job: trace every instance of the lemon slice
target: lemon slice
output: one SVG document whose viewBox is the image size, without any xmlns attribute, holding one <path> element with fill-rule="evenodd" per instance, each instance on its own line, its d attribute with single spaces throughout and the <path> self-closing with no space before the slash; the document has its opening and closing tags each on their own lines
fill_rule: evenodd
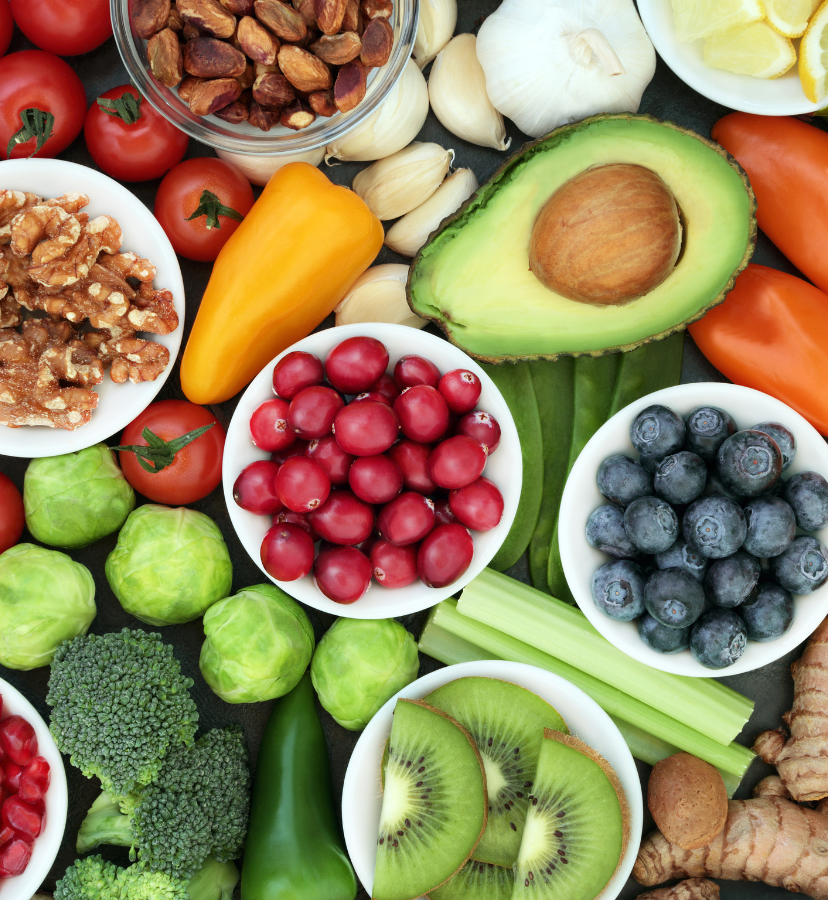
<svg viewBox="0 0 828 900">
<path fill-rule="evenodd" d="M 715 32 L 738 25 L 761 21 L 765 14 L 761 0 L 672 0 L 673 15 L 677 39 L 683 42 L 688 42 L 707 37 Z"/>
<path fill-rule="evenodd" d="M 705 42 L 703 56 L 706 65 L 759 78 L 770 79 L 777 78 L 789 70 L 796 61 L 796 53 L 791 40 L 781 35 L 763 21 L 746 25 L 739 25 L 714 33 Z"/>
<path fill-rule="evenodd" d="M 821 102 L 828 93 L 828 0 L 825 1 L 816 11 L 810 21 L 800 44 L 799 74 L 803 90 L 809 100 L 815 103 Z"/>
<path fill-rule="evenodd" d="M 802 37 L 807 27 L 808 22 L 816 8 L 821 0 L 764 0 L 764 7 L 767 23 L 783 36 L 790 38 Z"/>
</svg>

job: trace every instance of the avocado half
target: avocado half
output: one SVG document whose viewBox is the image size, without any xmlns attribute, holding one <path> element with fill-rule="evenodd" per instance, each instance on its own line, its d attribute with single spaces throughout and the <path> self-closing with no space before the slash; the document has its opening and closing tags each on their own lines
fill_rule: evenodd
<svg viewBox="0 0 828 900">
<path fill-rule="evenodd" d="M 756 240 L 755 198 L 745 172 L 723 148 L 693 132 L 646 115 L 605 115 L 566 125 L 529 144 L 504 163 L 455 214 L 445 220 L 413 260 L 407 284 L 408 304 L 417 315 L 437 322 L 451 341 L 474 357 L 491 362 L 520 359 L 603 354 L 630 349 L 675 333 L 723 301 L 753 254 Z M 541 209 L 557 189 L 588 168 L 615 163 L 627 163 L 647 167 L 661 176 L 676 197 L 684 233 L 681 253 L 673 271 L 652 291 L 625 305 L 598 306 L 570 300 L 546 288 L 529 269 L 528 250 L 532 228 Z"/>
</svg>

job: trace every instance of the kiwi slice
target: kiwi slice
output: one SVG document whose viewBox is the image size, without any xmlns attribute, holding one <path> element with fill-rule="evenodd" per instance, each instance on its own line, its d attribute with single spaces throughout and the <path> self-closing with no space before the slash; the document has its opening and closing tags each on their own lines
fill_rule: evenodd
<svg viewBox="0 0 828 900">
<path fill-rule="evenodd" d="M 488 796 L 488 822 L 486 830 L 473 855 L 475 859 L 509 868 L 516 862 L 530 792 L 545 727 L 568 732 L 565 722 L 553 707 L 529 690 L 509 682 L 485 677 L 466 677 L 447 683 L 427 696 L 426 702 L 448 713 L 470 732 L 482 756 L 486 772 Z"/>
<path fill-rule="evenodd" d="M 420 701 L 401 699 L 396 704 L 391 734 L 388 743 L 373 892 L 374 900 L 413 900 L 436 888 L 458 871 L 469 858 L 485 828 L 487 813 L 485 772 L 477 749 L 469 733 L 452 718 Z"/>
<path fill-rule="evenodd" d="M 430 900 L 510 900 L 513 891 L 514 879 L 513 869 L 491 864 L 472 859 L 467 862 L 459 872 L 443 885 L 429 893 Z"/>
<path fill-rule="evenodd" d="M 515 871 L 514 900 L 547 900 L 564 897 L 568 900 L 592 900 L 601 893 L 617 869 L 628 839 L 628 809 L 623 790 L 614 771 L 600 755 L 578 739 L 553 730 L 545 730 Z"/>
</svg>

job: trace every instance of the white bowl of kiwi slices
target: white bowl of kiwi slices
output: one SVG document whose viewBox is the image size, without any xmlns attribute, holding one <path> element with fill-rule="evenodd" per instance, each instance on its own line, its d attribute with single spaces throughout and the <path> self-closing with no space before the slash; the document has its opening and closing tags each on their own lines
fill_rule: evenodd
<svg viewBox="0 0 828 900">
<path fill-rule="evenodd" d="M 475 661 L 443 668 L 418 679 L 390 699 L 371 720 L 355 746 L 344 780 L 342 807 L 345 841 L 358 877 L 373 900 L 511 900 L 565 897 L 569 900 L 614 900 L 627 881 L 635 860 L 643 824 L 643 805 L 639 778 L 630 751 L 612 720 L 592 699 L 564 679 L 532 666 L 504 661 Z"/>
</svg>

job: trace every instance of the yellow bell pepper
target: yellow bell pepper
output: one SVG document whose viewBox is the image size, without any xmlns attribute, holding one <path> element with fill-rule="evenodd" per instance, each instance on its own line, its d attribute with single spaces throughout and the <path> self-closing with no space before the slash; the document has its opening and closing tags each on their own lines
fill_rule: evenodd
<svg viewBox="0 0 828 900">
<path fill-rule="evenodd" d="M 181 382 L 184 393 L 194 404 L 205 405 L 225 401 L 245 387 L 271 359 L 319 325 L 378 254 L 384 240 L 383 226 L 356 193 L 332 183 L 320 170 L 302 162 L 287 165 L 273 175 L 263 192 L 217 258 L 182 359 Z"/>
</svg>

